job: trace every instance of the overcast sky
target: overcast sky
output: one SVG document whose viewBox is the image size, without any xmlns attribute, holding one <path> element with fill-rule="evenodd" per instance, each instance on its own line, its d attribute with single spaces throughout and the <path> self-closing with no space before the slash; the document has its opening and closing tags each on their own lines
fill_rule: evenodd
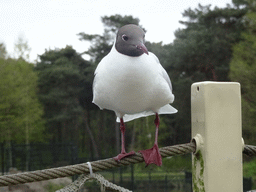
<svg viewBox="0 0 256 192">
<path fill-rule="evenodd" d="M 92 34 L 103 34 L 103 25 L 100 19 L 103 16 L 108 16 L 117 14 L 126 15 L 131 15 L 140 19 L 140 23 L 147 31 L 146 40 L 153 42 L 171 43 L 174 39 L 174 31 L 183 26 L 177 21 L 182 20 L 182 13 L 185 9 L 198 7 L 198 3 L 205 5 L 211 4 L 212 8 L 216 6 L 221 7 L 226 7 L 226 4 L 232 4 L 232 0 L 128 0 L 124 1 L 120 0 L 33 0 L 0 0 L 0 42 L 6 45 L 8 53 L 12 56 L 14 44 L 20 35 L 27 40 L 31 48 L 30 59 L 32 61 L 36 59 L 38 54 L 43 54 L 46 49 L 63 48 L 67 45 L 71 45 L 79 52 L 83 52 L 88 48 L 89 44 L 83 41 L 79 41 L 77 34 L 81 32 Z"/>
</svg>

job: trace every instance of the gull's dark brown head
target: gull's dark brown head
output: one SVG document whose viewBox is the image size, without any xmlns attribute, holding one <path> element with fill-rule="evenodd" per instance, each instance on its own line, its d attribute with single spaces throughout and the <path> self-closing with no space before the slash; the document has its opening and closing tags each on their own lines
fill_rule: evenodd
<svg viewBox="0 0 256 192">
<path fill-rule="evenodd" d="M 118 52 L 128 56 L 132 56 L 137 57 L 135 56 L 140 56 L 144 53 L 148 54 L 148 51 L 145 45 L 144 46 L 145 41 L 144 36 L 145 38 L 145 33 L 139 26 L 132 24 L 128 24 L 130 25 L 126 25 L 120 28 L 117 34 L 116 40 L 115 47 Z"/>
</svg>

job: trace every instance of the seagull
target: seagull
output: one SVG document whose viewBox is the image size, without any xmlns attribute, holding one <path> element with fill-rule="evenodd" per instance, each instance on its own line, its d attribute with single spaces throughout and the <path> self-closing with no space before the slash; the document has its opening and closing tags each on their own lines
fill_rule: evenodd
<svg viewBox="0 0 256 192">
<path fill-rule="evenodd" d="M 119 29 L 111 51 L 101 60 L 96 69 L 94 74 L 93 89 L 93 103 L 97 105 L 100 109 L 105 109 L 114 111 L 117 117 L 117 122 L 120 122 L 120 127 L 122 138 L 122 146 L 121 153 L 113 158 L 118 162 L 125 157 L 136 154 L 134 151 L 127 153 L 125 149 L 125 125 L 124 123 L 138 118 L 153 115 L 156 117 L 154 122 L 156 127 L 154 146 L 150 149 L 143 150 L 139 151 L 143 156 L 146 166 L 153 163 L 158 166 L 162 166 L 162 160 L 158 146 L 158 132 L 160 121 L 159 114 L 172 114 L 177 112 L 177 110 L 169 104 L 174 101 L 174 96 L 172 92 L 172 88 L 171 81 L 167 73 L 160 63 L 158 59 L 153 53 L 149 52 L 144 44 L 145 42 L 145 32 L 139 26 L 132 24 L 128 24 Z"/>
</svg>

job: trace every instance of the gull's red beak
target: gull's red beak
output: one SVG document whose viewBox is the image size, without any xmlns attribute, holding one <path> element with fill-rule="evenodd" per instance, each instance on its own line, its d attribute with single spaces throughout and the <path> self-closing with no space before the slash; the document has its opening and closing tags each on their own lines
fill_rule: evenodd
<svg viewBox="0 0 256 192">
<path fill-rule="evenodd" d="M 141 50 L 145 53 L 148 54 L 148 51 L 146 47 L 142 42 L 141 44 L 140 44 L 136 46 L 138 50 L 139 49 Z"/>
</svg>

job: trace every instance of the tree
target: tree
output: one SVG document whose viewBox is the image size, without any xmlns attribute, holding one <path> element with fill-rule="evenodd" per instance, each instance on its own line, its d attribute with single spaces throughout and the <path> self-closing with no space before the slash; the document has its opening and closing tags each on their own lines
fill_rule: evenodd
<svg viewBox="0 0 256 192">
<path fill-rule="evenodd" d="M 256 125 L 255 121 L 256 111 L 256 104 L 255 100 L 256 94 L 256 52 L 255 54 L 256 46 L 256 5 L 254 1 L 249 1 L 249 9 L 248 13 L 244 16 L 244 22 L 246 26 L 246 31 L 242 35 L 242 40 L 238 43 L 234 45 L 233 50 L 233 56 L 230 65 L 230 77 L 232 81 L 236 81 L 241 84 L 242 96 L 243 133 L 245 140 L 251 144 L 255 144 L 255 136 L 256 132 L 255 129 Z"/>
<path fill-rule="evenodd" d="M 7 55 L 6 47 L 5 47 L 4 43 L 0 43 L 0 58 L 5 59 Z"/>
<path fill-rule="evenodd" d="M 48 50 L 42 55 L 39 56 L 41 61 L 36 64 L 36 70 L 39 77 L 38 81 L 39 91 L 39 100 L 43 103 L 45 112 L 45 117 L 47 125 L 49 131 L 53 136 L 53 141 L 60 143 L 72 142 L 78 145 L 79 137 L 79 127 L 81 126 L 82 120 L 83 111 L 81 107 L 79 102 L 82 89 L 83 76 L 84 66 L 88 64 L 82 58 L 71 46 L 67 46 L 66 48 L 62 49 Z"/>
<path fill-rule="evenodd" d="M 44 122 L 42 118 L 43 112 L 42 106 L 39 102 L 36 95 L 37 87 L 37 75 L 33 70 L 34 66 L 28 63 L 23 60 L 6 59 L 0 59 L 0 126 L 0 142 L 7 141 L 25 142 L 27 139 L 27 142 L 40 141 L 44 141 L 45 137 L 44 130 Z"/>
<path fill-rule="evenodd" d="M 28 61 L 29 60 L 29 56 L 31 49 L 29 46 L 27 41 L 21 36 L 19 36 L 17 41 L 14 46 L 14 53 L 17 59 L 23 59 Z"/>
<path fill-rule="evenodd" d="M 239 9 L 239 8 L 244 6 L 248 6 L 249 2 L 248 0 L 232 0 L 232 2 L 235 6 L 235 7 Z"/>
<path fill-rule="evenodd" d="M 229 69 L 229 65 L 232 55 L 232 48 L 233 44 L 241 40 L 240 34 L 245 28 L 243 22 L 243 17 L 247 11 L 247 7 L 241 8 L 236 8 L 229 6 L 222 8 L 215 7 L 213 10 L 210 6 L 203 6 L 199 4 L 198 8 L 193 10 L 190 8 L 184 11 L 183 16 L 187 19 L 184 21 L 179 21 L 186 27 L 183 29 L 178 29 L 175 33 L 175 39 L 173 43 L 165 46 L 166 56 L 162 54 L 163 58 L 158 58 L 164 61 L 165 67 L 171 78 L 173 85 L 173 91 L 175 95 L 175 101 L 172 105 L 178 109 L 178 113 L 166 119 L 166 123 L 169 127 L 173 127 L 172 132 L 172 136 L 167 141 L 171 144 L 189 142 L 191 135 L 190 111 L 191 107 L 190 102 L 190 88 L 192 83 L 199 81 L 229 81 L 228 75 Z"/>
<path fill-rule="evenodd" d="M 221 8 L 216 7 L 212 10 L 210 6 L 203 6 L 199 4 L 199 7 L 194 10 L 190 9 L 184 11 L 183 16 L 188 18 L 188 21 L 180 21 L 180 23 L 184 24 L 187 28 L 177 30 L 175 33 L 176 38 L 173 45 L 174 47 L 172 61 L 176 69 L 180 71 L 178 75 L 182 74 L 185 77 L 190 78 L 194 81 L 211 80 L 226 81 L 228 80 L 229 64 L 232 54 L 232 45 L 240 41 L 240 35 L 244 28 L 243 22 L 242 18 L 248 9 L 237 9 L 229 7 Z"/>
<path fill-rule="evenodd" d="M 91 70 L 91 64 L 83 59 L 71 46 L 65 46 L 67 48 L 51 50 L 46 50 L 44 54 L 40 55 L 40 61 L 36 65 L 36 70 L 39 76 L 38 82 L 39 86 L 39 97 L 44 106 L 46 123 L 49 133 L 51 133 L 53 143 L 66 143 L 71 142 L 80 147 L 81 151 L 87 158 L 94 157 L 99 158 L 98 153 L 98 149 L 96 145 L 95 138 L 90 127 L 89 115 L 89 111 L 95 107 L 92 103 L 92 83 L 93 73 Z"/>
</svg>

